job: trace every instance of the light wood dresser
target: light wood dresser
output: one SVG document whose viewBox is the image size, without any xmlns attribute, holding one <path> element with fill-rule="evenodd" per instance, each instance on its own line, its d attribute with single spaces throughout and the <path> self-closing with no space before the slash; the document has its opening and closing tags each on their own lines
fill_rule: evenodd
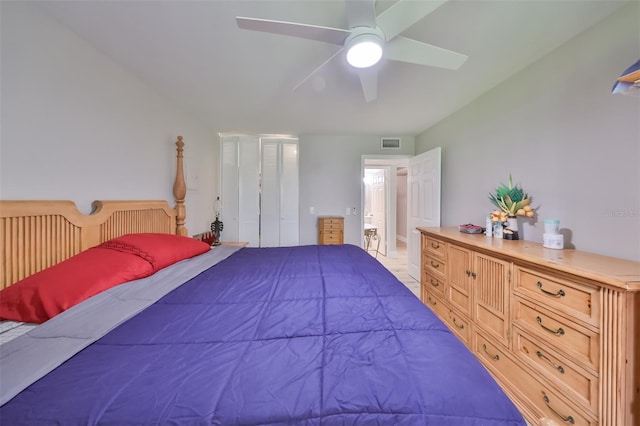
<svg viewBox="0 0 640 426">
<path fill-rule="evenodd" d="M 552 250 L 530 241 L 513 241 L 460 233 L 456 227 L 444 228 L 418 228 L 422 234 L 421 259 L 421 298 L 474 353 L 512 399 L 530 424 L 640 426 L 640 263 L 573 250 Z"/>
<path fill-rule="evenodd" d="M 339 245 L 344 244 L 344 218 L 340 216 L 318 216 L 318 245 Z"/>
</svg>

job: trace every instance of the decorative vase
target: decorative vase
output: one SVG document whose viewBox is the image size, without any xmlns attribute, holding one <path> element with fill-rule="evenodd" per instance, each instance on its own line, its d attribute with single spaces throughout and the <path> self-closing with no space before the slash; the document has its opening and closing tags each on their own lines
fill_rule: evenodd
<svg viewBox="0 0 640 426">
<path fill-rule="evenodd" d="M 216 246 L 221 245 L 220 238 L 221 231 L 223 230 L 223 222 L 219 220 L 219 216 L 217 214 L 215 220 L 211 225 L 211 232 L 212 230 L 214 240 L 212 246 Z"/>
<path fill-rule="evenodd" d="M 504 232 L 504 239 L 516 240 L 520 239 L 519 237 L 518 222 L 516 216 L 509 216 L 507 219 L 507 224 L 506 228 Z"/>
</svg>

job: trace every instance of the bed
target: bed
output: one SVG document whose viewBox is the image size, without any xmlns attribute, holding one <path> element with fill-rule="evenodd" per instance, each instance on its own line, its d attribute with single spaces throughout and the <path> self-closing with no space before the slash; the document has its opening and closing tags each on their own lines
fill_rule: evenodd
<svg viewBox="0 0 640 426">
<path fill-rule="evenodd" d="M 0 202 L 3 285 L 9 289 L 61 265 L 78 263 L 77 259 L 90 252 L 90 262 L 110 255 L 114 262 L 135 257 L 137 266 L 152 265 L 143 271 L 129 269 L 135 278 L 109 287 L 65 309 L 0 347 L 0 420 L 11 425 L 63 424 L 306 425 L 526 425 L 520 413 L 480 363 L 431 311 L 373 257 L 354 245 L 257 248 L 224 245 L 213 247 L 186 236 L 183 179 L 176 177 L 176 209 L 161 201 L 97 202 L 95 214 L 83 216 L 67 202 Z M 178 145 L 178 172 L 181 176 L 181 149 Z"/>
</svg>

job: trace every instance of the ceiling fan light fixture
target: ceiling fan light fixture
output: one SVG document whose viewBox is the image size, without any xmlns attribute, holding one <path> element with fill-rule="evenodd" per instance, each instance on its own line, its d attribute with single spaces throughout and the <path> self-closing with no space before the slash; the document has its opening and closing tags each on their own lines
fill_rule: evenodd
<svg viewBox="0 0 640 426">
<path fill-rule="evenodd" d="M 355 30 L 347 39 L 345 44 L 346 48 L 346 58 L 348 63 L 355 68 L 367 68 L 372 66 L 379 62 L 382 56 L 384 43 L 383 38 L 379 35 L 375 29 L 367 28 L 360 31 Z"/>
</svg>

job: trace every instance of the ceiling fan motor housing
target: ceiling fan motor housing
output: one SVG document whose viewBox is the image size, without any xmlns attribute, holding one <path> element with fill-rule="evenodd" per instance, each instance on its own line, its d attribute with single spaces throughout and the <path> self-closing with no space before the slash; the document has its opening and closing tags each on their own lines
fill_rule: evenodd
<svg viewBox="0 0 640 426">
<path fill-rule="evenodd" d="M 375 65 L 381 59 L 385 41 L 385 33 L 378 27 L 355 27 L 347 37 L 344 44 L 346 53 L 347 61 L 353 66 L 357 68 L 366 68 Z"/>
</svg>

